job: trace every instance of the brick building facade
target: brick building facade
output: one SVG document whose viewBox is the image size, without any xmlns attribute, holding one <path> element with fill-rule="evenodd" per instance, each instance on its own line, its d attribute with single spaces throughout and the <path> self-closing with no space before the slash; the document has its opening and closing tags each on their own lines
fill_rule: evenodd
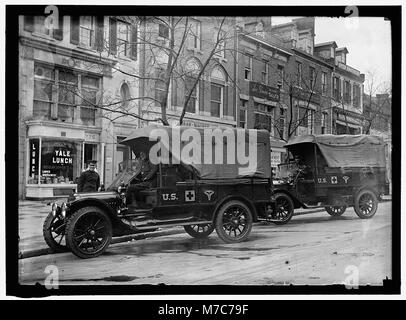
<svg viewBox="0 0 406 320">
<path fill-rule="evenodd" d="M 102 182 L 108 186 L 118 171 L 121 162 L 135 156 L 129 148 L 118 144 L 135 129 L 161 116 L 161 105 L 166 83 L 169 88 L 165 111 L 169 125 L 177 125 L 188 98 L 182 125 L 205 127 L 238 127 L 270 130 L 274 166 L 281 162 L 284 153 L 283 144 L 290 136 L 305 134 L 343 133 L 342 122 L 344 116 L 345 129 L 356 134 L 363 115 L 363 75 L 346 64 L 347 49 L 337 49 L 335 42 L 314 45 L 314 18 L 294 19 L 291 23 L 274 26 L 270 17 L 229 17 L 223 20 L 217 17 L 188 17 L 188 33 L 169 82 L 164 81 L 171 38 L 174 42 L 174 52 L 178 49 L 186 26 L 179 25 L 172 33 L 167 18 L 112 16 L 62 16 L 54 26 L 46 26 L 45 17 L 21 16 L 19 20 L 19 170 L 19 198 L 45 198 L 68 195 L 76 186 L 75 180 L 86 167 L 87 160 L 97 160 Z"/>
</svg>

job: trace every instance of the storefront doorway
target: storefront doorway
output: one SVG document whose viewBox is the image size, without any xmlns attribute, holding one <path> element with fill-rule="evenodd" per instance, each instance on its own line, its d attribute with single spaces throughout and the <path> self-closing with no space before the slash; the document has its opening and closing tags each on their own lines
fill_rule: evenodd
<svg viewBox="0 0 406 320">
<path fill-rule="evenodd" d="M 85 169 L 86 169 L 90 160 L 97 160 L 97 144 L 84 143 L 84 148 L 83 164 L 82 168 Z"/>
</svg>

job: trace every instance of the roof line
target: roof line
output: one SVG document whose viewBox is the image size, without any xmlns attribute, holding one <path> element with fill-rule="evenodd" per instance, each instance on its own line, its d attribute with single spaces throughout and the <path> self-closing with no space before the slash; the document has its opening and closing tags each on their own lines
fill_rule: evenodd
<svg viewBox="0 0 406 320">
<path fill-rule="evenodd" d="M 262 40 L 259 39 L 250 35 L 243 35 L 251 39 L 259 42 L 267 46 L 274 48 L 291 56 L 292 56 L 292 53 L 289 52 L 273 44 L 271 44 Z"/>
</svg>

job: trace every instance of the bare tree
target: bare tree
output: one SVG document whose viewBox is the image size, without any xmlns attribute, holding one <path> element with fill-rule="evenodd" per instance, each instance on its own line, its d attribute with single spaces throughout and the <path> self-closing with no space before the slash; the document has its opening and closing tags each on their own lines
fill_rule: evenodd
<svg viewBox="0 0 406 320">
<path fill-rule="evenodd" d="M 215 63 L 215 58 L 222 50 L 226 50 L 224 43 L 234 39 L 234 30 L 231 18 L 221 17 L 210 17 L 210 23 L 214 28 L 215 36 L 208 39 L 203 29 L 196 29 L 195 22 L 189 17 L 152 17 L 126 17 L 126 19 L 139 28 L 138 36 L 135 43 L 131 41 L 128 45 L 137 47 L 140 61 L 139 69 L 134 68 L 129 70 L 122 66 L 113 66 L 114 72 L 119 72 L 137 81 L 141 89 L 139 97 L 129 99 L 129 101 L 137 104 L 139 110 L 136 115 L 121 108 L 122 100 L 105 96 L 104 103 L 98 106 L 109 113 L 118 113 L 122 116 L 128 115 L 144 121 L 159 121 L 165 125 L 169 125 L 167 111 L 170 104 L 169 98 L 172 86 L 183 84 L 185 89 L 184 99 L 181 106 L 181 111 L 179 115 L 179 124 L 182 124 L 189 103 L 200 81 L 204 79 L 207 68 Z M 189 52 L 188 45 L 192 39 L 204 45 L 204 52 L 201 51 L 202 62 L 197 69 L 190 68 L 189 61 L 195 56 Z M 158 108 L 160 112 L 159 117 L 152 118 L 143 116 Z M 118 49 L 114 54 L 121 54 Z"/>
<path fill-rule="evenodd" d="M 378 79 L 374 70 L 367 72 L 367 81 L 365 85 L 365 94 L 366 100 L 364 104 L 364 112 L 366 116 L 364 126 L 364 132 L 369 135 L 373 125 L 380 116 L 385 116 L 385 108 L 391 105 L 392 88 L 390 82 L 383 82 Z M 376 94 L 380 94 L 384 99 L 378 99 Z"/>
<path fill-rule="evenodd" d="M 322 112 L 326 112 L 332 108 L 330 106 L 324 107 L 320 106 L 317 110 L 311 109 L 311 104 L 314 98 L 321 96 L 319 72 L 315 69 L 313 80 L 303 76 L 303 73 L 284 74 L 281 78 L 280 87 L 284 89 L 280 99 L 279 106 L 288 111 L 287 113 L 282 116 L 275 118 L 273 125 L 278 134 L 278 138 L 286 141 L 297 133 L 298 128 L 311 121 L 315 122 L 315 117 L 320 116 Z M 299 107 L 305 110 L 301 114 L 298 109 Z M 299 101 L 303 102 L 300 104 L 294 103 Z M 285 126 L 280 125 L 281 121 Z"/>
</svg>

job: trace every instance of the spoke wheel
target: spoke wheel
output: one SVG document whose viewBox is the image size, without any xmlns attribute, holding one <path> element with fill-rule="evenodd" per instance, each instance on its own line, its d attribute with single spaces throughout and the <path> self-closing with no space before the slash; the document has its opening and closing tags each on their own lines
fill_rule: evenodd
<svg viewBox="0 0 406 320">
<path fill-rule="evenodd" d="M 274 219 L 278 220 L 276 221 L 272 221 L 276 224 L 280 225 L 288 223 L 291 219 L 293 215 L 294 211 L 294 205 L 292 200 L 288 195 L 281 193 L 277 193 L 275 196 L 275 205 L 276 211 Z"/>
<path fill-rule="evenodd" d="M 347 207 L 345 206 L 327 206 L 325 208 L 328 214 L 334 217 L 336 217 L 340 216 L 345 212 Z"/>
<path fill-rule="evenodd" d="M 188 225 L 184 226 L 185 231 L 191 236 L 195 238 L 205 238 L 209 236 L 214 230 L 215 228 L 214 224 L 199 224 L 197 225 Z"/>
<path fill-rule="evenodd" d="M 235 243 L 243 241 L 247 239 L 251 231 L 253 221 L 252 214 L 250 210 L 243 202 L 236 200 L 232 200 L 223 205 L 219 210 L 216 217 L 215 224 L 216 231 L 218 235 L 224 242 L 229 243 Z"/>
<path fill-rule="evenodd" d="M 366 189 L 359 191 L 355 199 L 354 208 L 354 209 L 357 215 L 362 219 L 367 219 L 372 218 L 375 214 L 377 210 L 378 205 L 378 201 L 377 197 L 373 191 Z"/>
<path fill-rule="evenodd" d="M 54 218 L 52 212 L 50 212 L 44 222 L 43 227 L 43 237 L 45 241 L 54 253 L 63 252 L 67 251 L 68 249 L 66 245 L 65 231 L 66 227 L 66 221 L 62 219 L 57 214 Z"/>
<path fill-rule="evenodd" d="M 95 257 L 103 253 L 111 242 L 112 234 L 112 228 L 110 218 L 100 209 L 96 207 L 85 207 L 80 209 L 72 215 L 67 224 L 66 229 L 66 234 L 68 246 L 75 255 L 81 258 L 90 258 Z"/>
</svg>

